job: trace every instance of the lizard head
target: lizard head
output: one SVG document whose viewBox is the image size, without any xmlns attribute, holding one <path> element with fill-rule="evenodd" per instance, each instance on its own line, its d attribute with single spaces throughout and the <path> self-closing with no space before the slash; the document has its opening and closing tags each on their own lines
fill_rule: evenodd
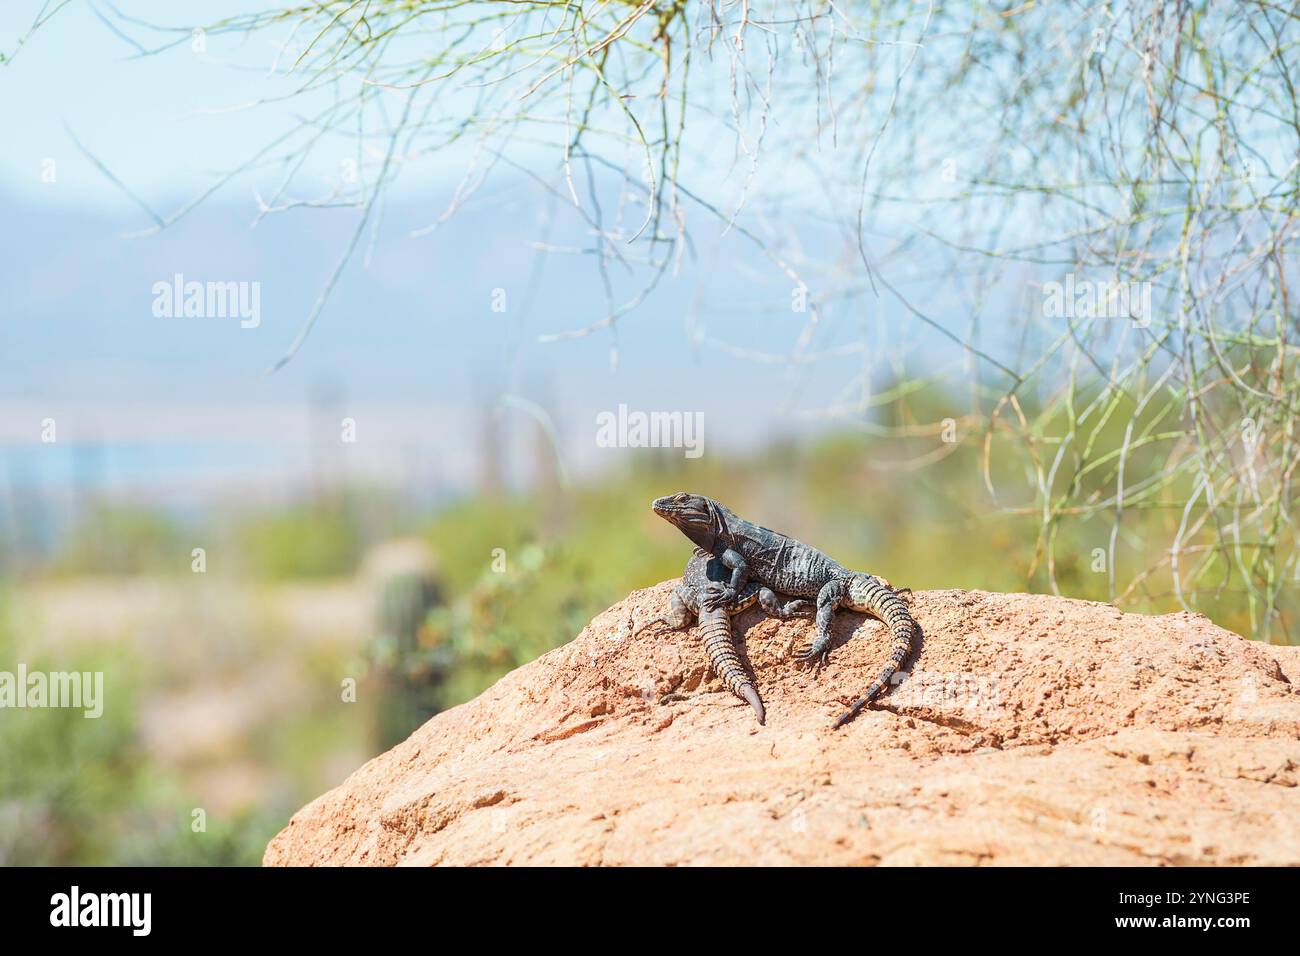
<svg viewBox="0 0 1300 956">
<path fill-rule="evenodd" d="M 714 525 L 714 513 L 713 502 L 706 497 L 687 493 L 679 493 L 655 499 L 652 503 L 652 507 L 656 514 L 668 521 L 689 535 L 690 531 L 709 531 Z"/>
</svg>

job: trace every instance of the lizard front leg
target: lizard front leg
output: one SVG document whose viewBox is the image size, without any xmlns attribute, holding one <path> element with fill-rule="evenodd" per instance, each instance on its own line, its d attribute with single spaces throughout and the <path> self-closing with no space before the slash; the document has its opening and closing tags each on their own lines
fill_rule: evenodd
<svg viewBox="0 0 1300 956">
<path fill-rule="evenodd" d="M 847 594 L 847 586 L 845 580 L 834 578 L 822 587 L 818 595 L 816 615 L 817 636 L 813 642 L 800 648 L 793 656 L 799 663 L 811 663 L 814 667 L 814 673 L 818 672 L 827 660 L 832 639 L 831 626 L 835 611 Z"/>
<path fill-rule="evenodd" d="M 741 589 L 748 579 L 749 568 L 744 556 L 734 549 L 728 548 L 717 556 L 724 566 L 732 571 L 730 579 L 721 599 L 720 604 L 728 604 L 735 600 Z"/>
</svg>

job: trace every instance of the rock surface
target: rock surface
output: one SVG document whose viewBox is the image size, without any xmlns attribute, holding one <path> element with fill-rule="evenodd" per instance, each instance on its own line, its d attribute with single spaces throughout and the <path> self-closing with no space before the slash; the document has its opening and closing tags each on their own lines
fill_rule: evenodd
<svg viewBox="0 0 1300 956">
<path fill-rule="evenodd" d="M 874 676 L 889 651 L 883 625 L 856 613 L 837 613 L 837 650 L 816 680 L 786 658 L 788 644 L 808 636 L 810 621 L 772 621 L 753 609 L 734 621 L 768 710 L 767 727 L 709 673 L 695 633 L 650 628 L 631 639 L 629 623 L 661 612 L 676 581 L 634 593 L 593 620 L 576 639 L 509 674 L 474 700 L 441 714 L 297 813 L 265 851 L 267 865 L 601 864 L 1300 864 L 1300 650 L 1252 643 L 1196 615 L 1135 616 L 1102 604 L 1035 595 L 935 590 L 914 595 L 912 609 L 925 635 L 905 681 L 838 733 L 829 724 Z M 659 702 L 673 691 L 686 699 Z"/>
</svg>

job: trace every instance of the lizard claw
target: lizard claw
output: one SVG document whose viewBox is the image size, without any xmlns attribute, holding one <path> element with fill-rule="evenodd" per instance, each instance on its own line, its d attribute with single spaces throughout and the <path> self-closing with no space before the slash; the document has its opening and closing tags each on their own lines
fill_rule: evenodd
<svg viewBox="0 0 1300 956">
<path fill-rule="evenodd" d="M 714 611 L 729 606 L 736 597 L 736 591 L 728 586 L 712 581 L 705 590 L 702 600 L 702 604 L 706 610 Z"/>
<path fill-rule="evenodd" d="M 814 677 L 818 675 L 828 661 L 830 651 L 829 647 L 819 649 L 815 643 L 803 644 L 793 655 L 798 667 L 806 664 L 812 666 Z"/>
<path fill-rule="evenodd" d="M 736 592 L 724 584 L 720 584 L 716 581 L 710 581 L 699 598 L 699 602 L 709 611 L 715 611 L 730 604 L 736 597 Z"/>
</svg>

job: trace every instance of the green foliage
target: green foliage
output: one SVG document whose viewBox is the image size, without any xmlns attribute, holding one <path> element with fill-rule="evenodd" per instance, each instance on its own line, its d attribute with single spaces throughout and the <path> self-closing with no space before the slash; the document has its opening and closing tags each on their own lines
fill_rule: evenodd
<svg viewBox="0 0 1300 956">
<path fill-rule="evenodd" d="M 277 830 L 284 811 L 277 807 L 226 822 L 209 815 L 206 832 L 192 832 L 190 812 L 203 803 L 157 767 L 142 748 L 136 731 L 140 662 L 118 648 L 112 654 L 90 652 L 22 660 L 29 671 L 103 672 L 103 712 L 99 718 L 87 718 L 82 710 L 66 708 L 6 708 L 0 721 L 0 865 L 225 865 L 258 863 L 267 840 Z M 0 669 L 15 673 L 20 662 L 6 621 L 0 620 Z"/>
<path fill-rule="evenodd" d="M 65 574 L 138 574 L 148 572 L 172 573 L 189 568 L 190 548 L 180 526 L 164 513 L 139 507 L 100 505 L 79 523 L 54 564 L 53 572 Z"/>
<path fill-rule="evenodd" d="M 680 546 L 649 510 L 649 502 L 667 484 L 685 481 L 659 465 L 581 489 L 501 500 L 469 499 L 436 517 L 427 535 L 442 561 L 450 603 L 431 614 L 421 639 L 424 648 L 443 654 L 450 662 L 439 700 L 444 708 L 469 698 L 509 670 L 574 637 L 594 614 L 634 589 L 677 575 L 685 558 Z"/>
<path fill-rule="evenodd" d="M 292 578 L 316 578 L 349 575 L 356 569 L 362 547 L 361 536 L 349 512 L 345 508 L 302 507 L 282 512 L 264 514 L 245 520 L 238 529 L 236 537 L 246 572 L 265 580 L 282 580 Z"/>
</svg>

